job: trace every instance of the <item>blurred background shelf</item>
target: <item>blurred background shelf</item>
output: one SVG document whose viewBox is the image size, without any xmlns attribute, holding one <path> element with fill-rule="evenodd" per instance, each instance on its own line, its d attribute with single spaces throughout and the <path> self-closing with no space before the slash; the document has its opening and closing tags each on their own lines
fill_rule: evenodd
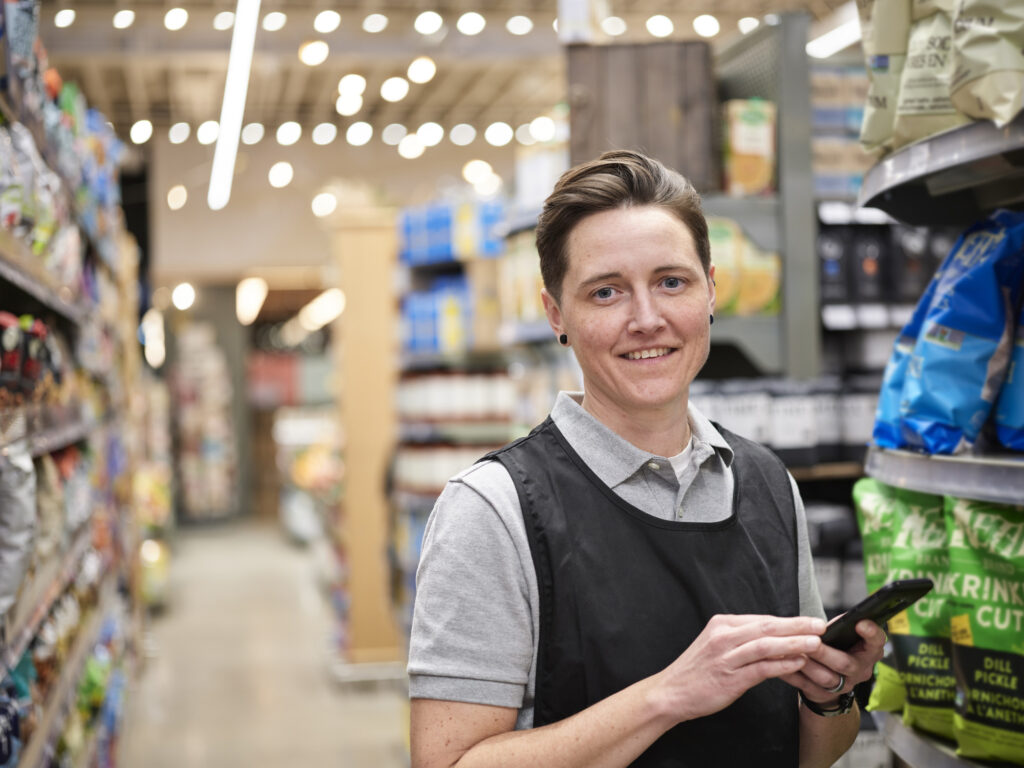
<svg viewBox="0 0 1024 768">
<path fill-rule="evenodd" d="M 909 768 L 985 768 L 1004 764 L 980 763 L 957 756 L 952 746 L 941 742 L 904 725 L 899 714 L 875 711 L 871 714 L 878 728 L 883 734 L 886 743 L 895 755 Z"/>
</svg>

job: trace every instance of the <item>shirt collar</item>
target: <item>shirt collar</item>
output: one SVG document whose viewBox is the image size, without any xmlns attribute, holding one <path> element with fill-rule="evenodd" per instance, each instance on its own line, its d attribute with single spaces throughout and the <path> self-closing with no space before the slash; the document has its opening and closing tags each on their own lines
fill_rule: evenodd
<svg viewBox="0 0 1024 768">
<path fill-rule="evenodd" d="M 583 393 L 562 391 L 558 395 L 551 413 L 552 420 L 572 447 L 594 473 L 607 485 L 613 488 L 630 478 L 642 465 L 654 458 L 663 458 L 642 450 L 620 436 L 594 417 L 581 406 Z M 731 466 L 733 451 L 715 427 L 691 402 L 688 406 L 688 415 L 692 433 L 697 443 L 705 443 L 721 456 L 726 466 Z"/>
</svg>

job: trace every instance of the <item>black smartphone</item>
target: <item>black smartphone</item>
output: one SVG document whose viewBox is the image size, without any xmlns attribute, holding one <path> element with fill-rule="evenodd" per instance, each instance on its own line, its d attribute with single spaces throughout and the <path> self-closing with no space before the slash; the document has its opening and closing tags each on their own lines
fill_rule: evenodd
<svg viewBox="0 0 1024 768">
<path fill-rule="evenodd" d="M 935 586 L 930 578 L 896 580 L 883 586 L 829 624 L 822 638 L 823 642 L 841 650 L 846 650 L 860 640 L 860 636 L 856 633 L 855 626 L 860 620 L 869 619 L 881 625 L 928 593 Z"/>
</svg>

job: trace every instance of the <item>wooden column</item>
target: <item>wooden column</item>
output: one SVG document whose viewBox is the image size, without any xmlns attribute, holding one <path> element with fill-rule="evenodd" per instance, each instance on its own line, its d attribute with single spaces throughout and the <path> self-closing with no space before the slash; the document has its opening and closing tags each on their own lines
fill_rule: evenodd
<svg viewBox="0 0 1024 768">
<path fill-rule="evenodd" d="M 340 537 L 347 558 L 350 609 L 348 662 L 357 663 L 399 661 L 401 653 L 390 597 L 387 558 L 387 503 L 384 485 L 387 466 L 395 444 L 395 390 L 397 375 L 397 313 L 394 289 L 397 252 L 396 213 L 393 209 L 357 206 L 340 209 L 332 218 L 332 249 L 340 286 L 346 297 L 346 308 L 333 328 L 337 375 L 336 384 L 344 444 L 345 478 Z"/>
</svg>

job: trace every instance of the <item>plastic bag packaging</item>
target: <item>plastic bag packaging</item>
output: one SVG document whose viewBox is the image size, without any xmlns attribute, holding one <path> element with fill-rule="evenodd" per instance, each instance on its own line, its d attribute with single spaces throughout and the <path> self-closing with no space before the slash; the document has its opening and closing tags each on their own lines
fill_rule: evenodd
<svg viewBox="0 0 1024 768">
<path fill-rule="evenodd" d="M 950 97 L 950 85 L 953 74 L 952 41 L 952 19 L 949 13 L 941 10 L 913 23 L 907 47 L 906 61 L 901 76 L 893 130 L 893 146 L 897 148 L 966 123 L 970 120 L 955 108 Z"/>
<path fill-rule="evenodd" d="M 1009 370 L 996 404 L 995 422 L 998 441 L 1011 450 L 1024 451 L 1024 306 L 1017 321 L 1015 340 Z"/>
<path fill-rule="evenodd" d="M 4 454 L 0 454 L 0 617 L 4 616 L 14 603 L 26 572 L 34 546 L 35 522 L 35 478 L 34 467 L 27 442 L 22 440 L 7 446 Z"/>
<path fill-rule="evenodd" d="M 901 413 L 902 435 L 908 445 L 936 455 L 964 452 L 972 446 L 989 415 L 1006 376 L 1012 350 L 1015 315 L 1024 282 L 1024 213 L 1001 210 L 966 230 L 943 266 L 907 371 L 903 389 Z"/>
<path fill-rule="evenodd" d="M 957 692 L 953 724 L 959 755 L 969 758 L 1024 764 L 1024 597 L 1020 590 L 1024 580 L 1024 508 L 947 497 L 945 505 L 952 582 L 958 586 L 956 597 L 949 600 L 953 661 Z"/>
<path fill-rule="evenodd" d="M 36 461 L 37 485 L 37 508 L 38 530 L 35 542 L 34 557 L 37 564 L 45 563 L 59 553 L 63 533 L 64 501 L 63 486 L 58 469 L 51 455 L 47 454 Z"/>
<path fill-rule="evenodd" d="M 1000 129 L 1013 120 L 1024 106 L 1024 3 L 1005 0 L 959 0 L 954 16 L 953 53 L 954 71 L 951 83 L 951 98 L 954 105 L 964 114 L 977 119 L 991 119 Z"/>
<path fill-rule="evenodd" d="M 885 151 L 893 146 L 893 130 L 901 76 L 905 65 L 910 28 L 911 0 L 862 0 L 859 5 L 866 70 L 870 79 L 859 141 L 867 152 Z"/>
</svg>

